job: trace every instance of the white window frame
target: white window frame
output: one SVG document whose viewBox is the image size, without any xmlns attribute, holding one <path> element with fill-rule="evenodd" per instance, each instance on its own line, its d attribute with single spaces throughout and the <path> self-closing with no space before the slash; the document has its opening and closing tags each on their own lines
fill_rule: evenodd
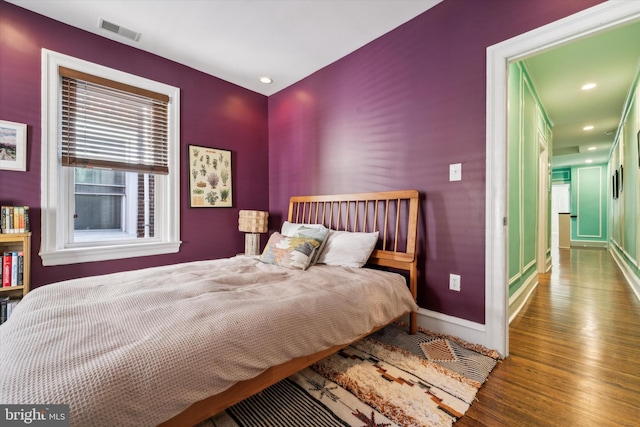
<svg viewBox="0 0 640 427">
<path fill-rule="evenodd" d="M 178 252 L 181 244 L 180 235 L 179 128 L 180 92 L 178 88 L 45 49 L 42 49 L 42 116 L 41 183 L 41 248 L 39 253 L 44 266 L 89 262 L 173 253 Z M 168 131 L 169 175 L 156 175 L 155 199 L 156 209 L 155 233 L 154 238 L 150 238 L 121 241 L 94 242 L 90 244 L 70 245 L 66 243 L 70 216 L 68 198 L 73 195 L 73 186 L 65 186 L 63 177 L 64 169 L 61 165 L 59 143 L 59 117 L 60 77 L 58 71 L 59 66 L 65 67 L 149 90 L 169 96 L 168 117 L 169 122 Z"/>
</svg>

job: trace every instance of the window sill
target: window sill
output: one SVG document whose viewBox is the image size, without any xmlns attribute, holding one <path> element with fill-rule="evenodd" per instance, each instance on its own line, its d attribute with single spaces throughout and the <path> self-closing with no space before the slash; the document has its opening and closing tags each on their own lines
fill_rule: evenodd
<svg viewBox="0 0 640 427">
<path fill-rule="evenodd" d="M 150 243 L 138 244 L 116 245 L 105 247 L 87 247 L 67 249 L 62 249 L 49 252 L 39 252 L 43 266 L 49 266 L 101 261 L 128 258 L 174 253 L 178 253 L 181 242 L 169 242 L 167 243 Z"/>
</svg>

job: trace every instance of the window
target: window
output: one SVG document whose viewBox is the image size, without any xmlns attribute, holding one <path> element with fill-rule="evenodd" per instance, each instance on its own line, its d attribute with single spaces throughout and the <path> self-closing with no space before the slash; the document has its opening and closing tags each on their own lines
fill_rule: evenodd
<svg viewBox="0 0 640 427">
<path fill-rule="evenodd" d="M 44 266 L 178 252 L 179 247 L 179 141 L 178 137 L 179 89 L 43 49 L 42 225 L 42 244 L 40 253 Z"/>
<path fill-rule="evenodd" d="M 83 230 L 88 241 L 97 240 L 90 237 L 92 231 L 104 231 L 120 233 L 126 230 L 126 218 L 127 202 L 125 197 L 127 188 L 125 172 L 119 171 L 99 170 L 83 168 L 75 168 L 75 178 L 74 199 L 75 203 L 74 226 L 75 241 Z"/>
<path fill-rule="evenodd" d="M 119 171 L 82 168 L 74 168 L 75 172 L 74 199 L 75 206 L 74 213 L 73 242 L 88 242 L 106 240 L 123 240 L 137 238 L 154 238 L 154 207 L 155 196 L 153 183 L 156 175 Z"/>
</svg>

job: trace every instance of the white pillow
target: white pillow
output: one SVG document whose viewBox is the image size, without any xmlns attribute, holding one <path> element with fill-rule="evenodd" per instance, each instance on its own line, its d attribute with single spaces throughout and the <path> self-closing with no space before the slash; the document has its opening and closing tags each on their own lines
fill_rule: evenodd
<svg viewBox="0 0 640 427">
<path fill-rule="evenodd" d="M 365 265 L 374 249 L 379 237 L 379 232 L 366 233 L 364 232 L 351 232 L 330 230 L 329 234 L 326 240 L 325 245 L 317 260 L 317 264 L 338 265 L 359 268 Z"/>
<path fill-rule="evenodd" d="M 302 223 L 293 223 L 286 220 L 282 225 L 280 233 L 284 236 L 293 237 L 296 231 L 301 227 L 326 229 L 325 225 L 320 224 Z"/>
<path fill-rule="evenodd" d="M 302 237 L 313 238 L 320 244 L 317 250 L 314 254 L 310 265 L 314 265 L 317 261 L 318 257 L 322 251 L 326 242 L 329 231 L 330 230 L 321 224 L 302 224 L 285 221 L 282 226 L 281 231 L 281 235 L 289 237 Z"/>
</svg>

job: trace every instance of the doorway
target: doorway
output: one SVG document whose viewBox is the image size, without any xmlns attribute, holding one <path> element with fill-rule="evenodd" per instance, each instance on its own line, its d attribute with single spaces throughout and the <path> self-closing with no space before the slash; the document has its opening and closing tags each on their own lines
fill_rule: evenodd
<svg viewBox="0 0 640 427">
<path fill-rule="evenodd" d="M 486 316 L 485 345 L 495 349 L 505 356 L 509 354 L 508 318 L 507 255 L 507 193 L 508 187 L 506 166 L 507 162 L 507 120 L 508 64 L 581 37 L 630 23 L 640 18 L 640 2 L 606 2 L 576 14 L 487 48 L 487 74 L 486 179 L 487 184 L 486 199 L 486 216 L 485 275 L 486 291 L 485 310 Z"/>
<path fill-rule="evenodd" d="M 539 156 L 538 160 L 539 166 L 539 184 L 538 201 L 538 222 L 537 251 L 536 261 L 538 273 L 546 273 L 548 268 L 547 257 L 547 249 L 549 246 L 549 226 L 548 221 L 549 217 L 547 213 L 549 207 L 550 167 L 550 163 L 547 140 L 543 134 L 539 132 L 538 134 Z"/>
<path fill-rule="evenodd" d="M 559 248 L 560 232 L 560 226 L 559 224 L 560 214 L 566 214 L 570 213 L 570 184 L 555 184 L 552 186 L 551 203 L 551 237 L 552 235 L 551 243 L 552 251 Z"/>
</svg>

